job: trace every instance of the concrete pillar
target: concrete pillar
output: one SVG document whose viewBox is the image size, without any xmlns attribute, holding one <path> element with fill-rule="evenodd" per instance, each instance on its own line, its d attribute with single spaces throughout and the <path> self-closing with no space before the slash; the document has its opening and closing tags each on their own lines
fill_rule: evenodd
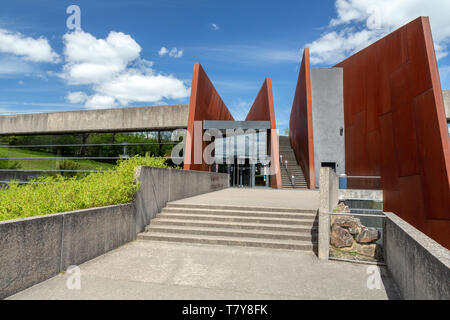
<svg viewBox="0 0 450 320">
<path fill-rule="evenodd" d="M 333 170 L 328 167 L 322 167 L 320 170 L 319 184 L 320 200 L 318 219 L 318 256 L 320 260 L 328 260 L 329 256 L 330 228 L 330 218 L 329 213 L 336 207 L 338 200 L 338 178 Z"/>
</svg>

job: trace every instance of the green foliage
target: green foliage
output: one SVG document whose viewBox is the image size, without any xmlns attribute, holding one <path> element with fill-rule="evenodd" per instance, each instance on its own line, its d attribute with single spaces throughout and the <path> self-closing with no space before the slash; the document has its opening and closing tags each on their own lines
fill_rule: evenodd
<svg viewBox="0 0 450 320">
<path fill-rule="evenodd" d="M 4 159 L 0 159 L 0 169 L 21 169 L 22 167 L 22 166 L 19 162 L 15 161 L 11 161 Z"/>
<path fill-rule="evenodd" d="M 67 160 L 63 160 L 58 163 L 58 170 L 81 170 L 81 166 L 80 164 L 73 161 Z M 71 176 L 71 177 L 79 175 L 75 172 L 63 172 L 65 171 L 61 172 L 61 175 L 66 177 Z"/>
<path fill-rule="evenodd" d="M 127 160 L 119 161 L 116 167 L 105 172 L 91 173 L 83 177 L 64 177 L 60 175 L 55 176 L 39 177 L 32 180 L 30 184 L 19 186 L 18 181 L 13 181 L 0 189 L 0 221 L 76 210 L 126 203 L 132 201 L 141 184 L 135 182 L 134 171 L 137 166 L 167 167 L 164 158 L 133 157 Z"/>
</svg>

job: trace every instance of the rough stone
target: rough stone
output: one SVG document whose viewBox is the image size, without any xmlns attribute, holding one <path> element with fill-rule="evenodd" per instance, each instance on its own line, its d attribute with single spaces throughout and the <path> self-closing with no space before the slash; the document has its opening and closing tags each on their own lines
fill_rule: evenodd
<svg viewBox="0 0 450 320">
<path fill-rule="evenodd" d="M 350 216 L 346 216 L 344 217 L 339 217 L 334 220 L 334 225 L 344 228 L 348 230 L 350 234 L 355 235 L 361 233 L 364 227 L 361 223 L 359 219 Z"/>
<path fill-rule="evenodd" d="M 332 228 L 330 236 L 330 243 L 336 247 L 339 248 L 347 247 L 351 247 L 353 243 L 353 237 L 349 232 L 349 231 L 341 227 L 335 225 Z"/>
<path fill-rule="evenodd" d="M 352 246 L 351 250 L 357 252 L 358 254 L 366 256 L 372 258 L 376 258 L 377 256 L 378 248 L 377 244 L 373 243 L 374 244 L 360 244 L 356 242 L 354 242 Z"/>
<path fill-rule="evenodd" d="M 356 240 L 359 243 L 365 244 L 367 243 L 371 243 L 378 240 L 379 238 L 379 233 L 377 229 L 371 228 L 365 228 L 357 235 Z"/>
<path fill-rule="evenodd" d="M 345 213 L 349 213 L 351 212 L 349 207 L 344 204 L 344 202 L 340 202 L 337 206 L 334 211 L 336 212 Z"/>
</svg>

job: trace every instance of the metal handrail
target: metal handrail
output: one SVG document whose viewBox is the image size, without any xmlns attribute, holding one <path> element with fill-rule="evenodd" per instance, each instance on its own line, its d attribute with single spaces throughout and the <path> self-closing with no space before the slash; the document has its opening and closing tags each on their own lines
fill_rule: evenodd
<svg viewBox="0 0 450 320">
<path fill-rule="evenodd" d="M 286 171 L 291 182 L 291 185 L 294 186 L 295 186 L 295 179 L 294 175 L 291 174 L 288 169 L 288 160 L 285 160 L 284 164 L 285 168 Z"/>
<path fill-rule="evenodd" d="M 386 216 L 383 211 L 381 214 L 361 214 L 349 212 L 348 213 L 340 212 L 329 212 L 329 215 L 339 215 L 350 216 L 348 215 L 354 216 L 369 217 L 373 217 L 386 218 Z"/>
<path fill-rule="evenodd" d="M 132 146 L 159 145 L 175 145 L 181 142 L 163 142 L 161 143 L 116 143 L 94 144 L 67 144 L 45 145 L 0 145 L 0 148 L 42 148 L 63 147 L 88 147 L 111 146 Z"/>
</svg>

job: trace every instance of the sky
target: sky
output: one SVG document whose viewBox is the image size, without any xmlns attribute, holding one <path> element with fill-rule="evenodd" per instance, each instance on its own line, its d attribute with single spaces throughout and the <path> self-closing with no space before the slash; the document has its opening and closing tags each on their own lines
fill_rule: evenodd
<svg viewBox="0 0 450 320">
<path fill-rule="evenodd" d="M 377 0 L 281 1 L 149 0 L 68 1 L 62 0 L 0 0 L 0 113 L 42 112 L 189 103 L 193 63 L 200 62 L 236 120 L 244 119 L 266 77 L 272 80 L 277 126 L 281 131 L 287 129 L 303 48 L 310 47 L 312 67 L 330 67 L 419 16 L 429 16 L 443 89 L 450 89 L 450 0 Z"/>
</svg>

